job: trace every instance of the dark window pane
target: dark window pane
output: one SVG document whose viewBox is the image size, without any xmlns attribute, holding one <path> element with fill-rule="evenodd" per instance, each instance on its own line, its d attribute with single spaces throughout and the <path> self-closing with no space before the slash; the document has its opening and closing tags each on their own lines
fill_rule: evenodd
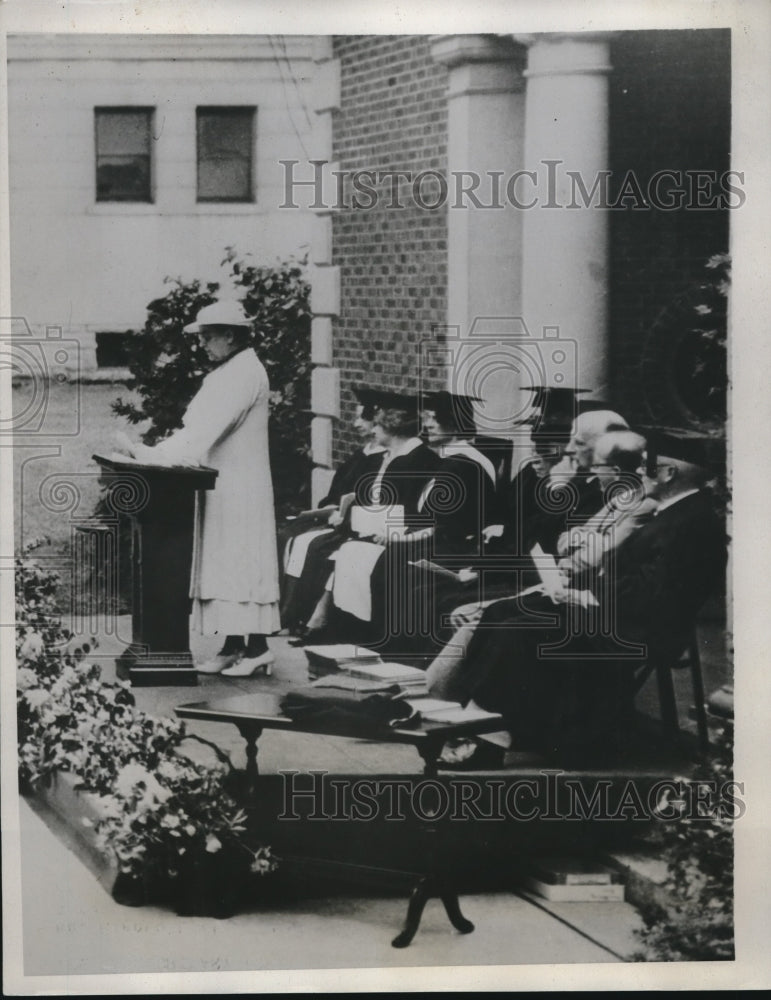
<svg viewBox="0 0 771 1000">
<path fill-rule="evenodd" d="M 152 111 L 148 109 L 95 109 L 97 196 L 97 201 L 132 201 L 151 202 L 151 125 Z"/>
<path fill-rule="evenodd" d="M 197 117 L 198 201 L 253 201 L 252 176 L 253 170 L 254 108 L 198 108 Z"/>
<path fill-rule="evenodd" d="M 112 201 L 150 201 L 150 173 L 148 157 L 111 157 L 98 157 L 97 168 L 97 199 Z"/>
<path fill-rule="evenodd" d="M 96 344 L 96 362 L 98 368 L 122 367 L 127 365 L 127 348 L 131 334 L 127 332 L 97 332 L 95 336 Z"/>
</svg>

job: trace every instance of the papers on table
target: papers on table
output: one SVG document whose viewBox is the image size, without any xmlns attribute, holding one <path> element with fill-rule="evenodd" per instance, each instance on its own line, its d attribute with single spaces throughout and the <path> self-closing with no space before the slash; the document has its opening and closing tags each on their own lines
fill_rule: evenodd
<svg viewBox="0 0 771 1000">
<path fill-rule="evenodd" d="M 462 706 L 461 703 L 428 697 L 412 698 L 407 697 L 406 701 L 422 718 L 428 721 L 457 724 L 488 719 L 497 717 L 496 713 L 488 712 L 475 706 Z"/>
</svg>

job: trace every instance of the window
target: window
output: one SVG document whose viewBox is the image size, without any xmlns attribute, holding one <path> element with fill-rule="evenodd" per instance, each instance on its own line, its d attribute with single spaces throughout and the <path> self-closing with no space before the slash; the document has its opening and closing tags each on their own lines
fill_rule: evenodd
<svg viewBox="0 0 771 1000">
<path fill-rule="evenodd" d="M 151 137 L 153 108 L 95 108 L 96 155 L 96 200 L 100 202 L 151 202 Z"/>
<path fill-rule="evenodd" d="M 130 340 L 133 335 L 129 332 L 118 332 L 109 331 L 95 333 L 96 349 L 96 363 L 98 368 L 126 367 L 128 363 L 128 349 Z"/>
<path fill-rule="evenodd" d="M 255 107 L 198 107 L 197 112 L 197 201 L 202 202 L 250 202 L 254 200 L 253 183 L 253 159 Z"/>
</svg>

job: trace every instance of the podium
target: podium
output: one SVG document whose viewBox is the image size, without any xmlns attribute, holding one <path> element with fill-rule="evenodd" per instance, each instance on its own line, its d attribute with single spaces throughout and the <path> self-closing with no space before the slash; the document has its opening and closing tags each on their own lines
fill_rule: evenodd
<svg viewBox="0 0 771 1000">
<path fill-rule="evenodd" d="M 213 469 L 202 467 L 174 467 L 147 465 L 127 459 L 123 461 L 100 455 L 92 455 L 103 471 L 100 480 L 107 488 L 109 505 L 119 517 L 128 517 L 131 526 L 132 590 L 132 642 L 116 660 L 118 676 L 136 686 L 172 685 L 195 686 L 198 682 L 189 645 L 190 584 L 196 491 L 213 489 L 218 473 Z"/>
</svg>

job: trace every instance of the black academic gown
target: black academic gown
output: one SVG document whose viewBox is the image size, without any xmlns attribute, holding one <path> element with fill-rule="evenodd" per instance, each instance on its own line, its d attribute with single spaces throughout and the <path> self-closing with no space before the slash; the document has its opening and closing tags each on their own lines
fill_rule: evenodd
<svg viewBox="0 0 771 1000">
<path fill-rule="evenodd" d="M 579 473 L 561 483 L 535 477 L 535 482 L 527 474 L 526 468 L 512 482 L 512 497 L 509 507 L 509 520 L 506 526 L 509 545 L 523 544 L 527 553 L 536 542 L 546 551 L 556 556 L 558 538 L 568 527 L 583 524 L 603 507 L 603 495 L 600 482 L 596 476 Z M 519 477 L 528 477 L 522 485 L 518 483 Z M 535 476 L 531 466 L 530 475 Z"/>
<path fill-rule="evenodd" d="M 346 526 L 339 526 L 327 533 L 316 537 L 309 544 L 301 575 L 297 577 L 283 576 L 282 583 L 281 620 L 284 627 L 293 629 L 306 624 L 313 612 L 323 592 L 331 571 L 330 556 L 349 535 Z M 367 453 L 362 449 L 358 449 L 336 469 L 328 494 L 319 502 L 319 507 L 339 504 L 343 496 L 354 492 L 359 503 L 366 503 L 366 494 L 383 462 L 384 452 Z"/>
<path fill-rule="evenodd" d="M 537 595 L 521 600 L 501 600 L 487 608 L 472 640 L 456 683 L 455 695 L 462 700 L 473 698 L 481 707 L 503 713 L 516 748 L 566 752 L 587 749 L 605 751 L 618 737 L 629 712 L 633 672 L 651 655 L 676 657 L 683 649 L 699 608 L 719 583 L 725 570 L 726 550 L 724 528 L 713 511 L 709 494 L 702 490 L 667 507 L 617 548 L 600 571 L 594 591 L 600 606 L 586 610 L 570 605 L 555 605 L 546 597 Z"/>
<path fill-rule="evenodd" d="M 414 663 L 428 657 L 443 643 L 444 627 L 440 611 L 449 602 L 453 608 L 454 595 L 463 590 L 463 584 L 431 567 L 441 567 L 452 572 L 478 564 L 484 556 L 482 529 L 489 524 L 498 523 L 501 516 L 495 482 L 479 463 L 467 455 L 453 454 L 443 458 L 422 499 L 420 517 L 433 527 L 433 534 L 418 544 L 394 543 L 377 565 L 371 579 L 373 606 L 379 613 L 373 616 L 373 633 L 376 637 L 379 651 L 390 659 Z M 425 562 L 425 566 L 412 566 L 415 561 Z"/>
<path fill-rule="evenodd" d="M 357 449 L 346 459 L 341 464 L 336 470 L 327 495 L 319 502 L 319 506 L 339 505 L 341 498 L 346 495 L 352 493 L 358 494 L 359 490 L 364 490 L 376 475 L 383 461 L 384 452 L 367 453 L 362 449 Z"/>
<path fill-rule="evenodd" d="M 381 482 L 380 503 L 401 505 L 404 509 L 405 524 L 412 525 L 420 522 L 418 504 L 424 490 L 441 465 L 441 460 L 437 454 L 426 445 L 422 443 L 406 454 L 395 457 L 386 467 Z"/>
<path fill-rule="evenodd" d="M 362 585 L 371 588 L 372 620 L 365 622 L 335 607 L 331 611 L 326 631 L 331 641 L 352 642 L 375 646 L 382 641 L 387 631 L 386 620 L 395 612 L 394 605 L 402 596 L 392 596 L 396 581 L 403 579 L 409 556 L 406 550 L 398 551 L 385 549 L 369 580 L 362 580 Z M 416 529 L 429 523 L 426 515 L 419 511 L 419 502 L 426 488 L 440 468 L 441 460 L 437 454 L 422 442 L 406 454 L 397 456 L 388 463 L 379 484 L 379 495 L 366 498 L 368 502 L 403 506 L 404 522 L 408 528 Z"/>
<path fill-rule="evenodd" d="M 526 465 L 508 485 L 503 498 L 498 500 L 498 516 L 491 523 L 502 523 L 503 537 L 491 539 L 478 561 L 472 564 L 478 575 L 471 581 L 464 583 L 450 581 L 446 578 L 436 581 L 435 616 L 436 625 L 432 643 L 426 645 L 425 652 L 435 654 L 448 642 L 453 633 L 450 616 L 456 607 L 511 596 L 541 581 L 531 559 L 530 551 L 537 542 L 547 552 L 557 556 L 557 539 L 568 527 L 583 524 L 603 506 L 603 496 L 599 481 L 594 477 L 577 476 L 555 494 L 545 492 L 546 480 L 539 478 L 531 465 Z"/>
</svg>

